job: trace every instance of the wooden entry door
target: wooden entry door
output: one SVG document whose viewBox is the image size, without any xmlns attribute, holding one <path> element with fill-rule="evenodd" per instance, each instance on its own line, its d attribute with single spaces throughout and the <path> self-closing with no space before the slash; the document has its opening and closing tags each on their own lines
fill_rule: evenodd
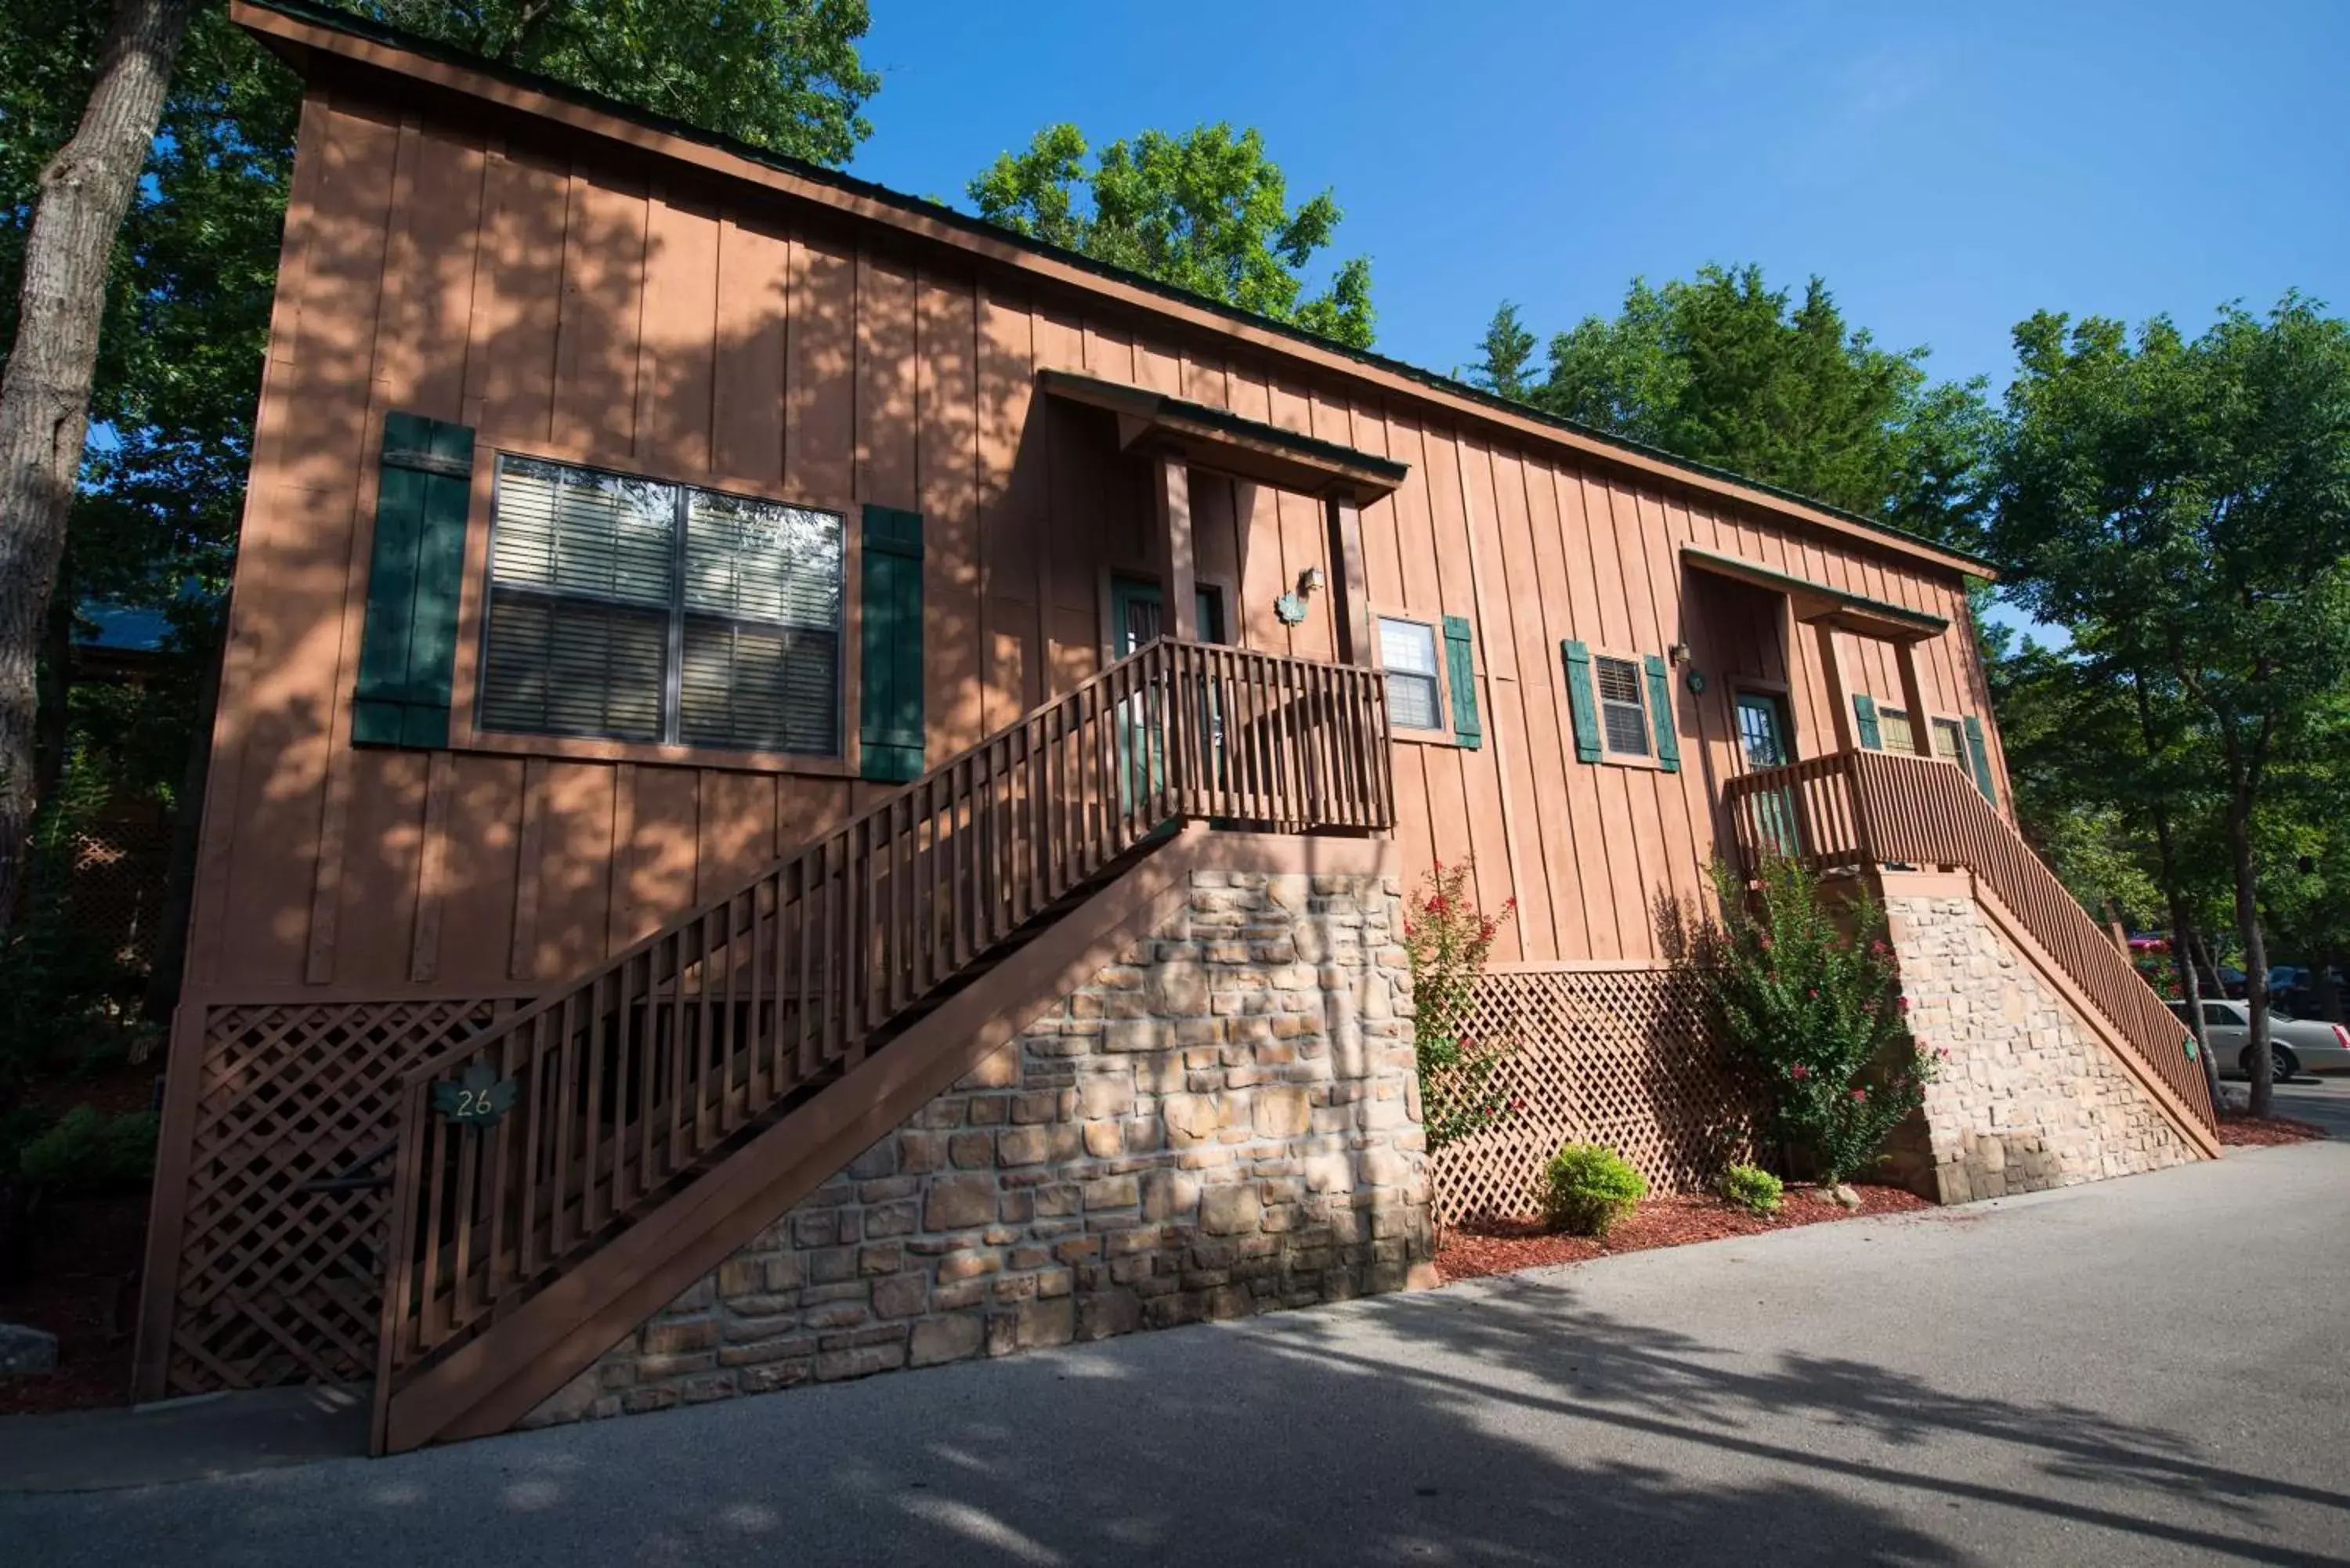
<svg viewBox="0 0 2350 1568">
<path fill-rule="evenodd" d="M 1777 693 L 1749 691 L 1738 692 L 1735 706 L 1742 762 L 1746 772 L 1759 772 L 1783 766 L 1792 761 L 1791 729 L 1785 700 Z M 1794 855 L 1801 849 L 1793 794 L 1783 791 L 1754 797 L 1757 830 L 1763 841 L 1783 855 Z"/>
</svg>

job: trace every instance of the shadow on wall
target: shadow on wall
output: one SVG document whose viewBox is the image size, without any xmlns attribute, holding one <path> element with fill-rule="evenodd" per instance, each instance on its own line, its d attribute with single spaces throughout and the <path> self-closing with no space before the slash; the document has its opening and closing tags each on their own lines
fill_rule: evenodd
<svg viewBox="0 0 2350 1568">
<path fill-rule="evenodd" d="M 795 1560 L 994 1563 L 1236 1562 L 1951 1563 L 1976 1560 L 1985 1528 L 2016 1540 L 2094 1530 L 2111 1542 L 2270 1563 L 2312 1561 L 2276 1538 L 2281 1523 L 2320 1540 L 2348 1507 L 2344 1497 L 2212 1463 L 2191 1441 L 2066 1405 L 1972 1397 L 1862 1360 L 1791 1353 L 1767 1362 L 1583 1309 L 1559 1286 L 1505 1281 L 1472 1287 L 908 1376 L 425 1453 L 340 1472 L 293 1472 L 226 1497 L 156 1490 L 109 1498 L 117 1540 L 178 1526 L 184 1510 L 253 1561 L 401 1561 L 530 1554 L 570 1531 L 609 1561 L 691 1559 L 787 1551 Z M 288 1506 L 299 1490 L 348 1483 L 333 1508 Z M 1950 1473 L 1959 1447 L 1992 1457 Z"/>
</svg>

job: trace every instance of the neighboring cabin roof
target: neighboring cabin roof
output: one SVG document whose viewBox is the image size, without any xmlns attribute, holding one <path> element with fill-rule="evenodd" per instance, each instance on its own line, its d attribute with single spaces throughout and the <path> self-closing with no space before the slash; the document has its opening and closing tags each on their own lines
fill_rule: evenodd
<svg viewBox="0 0 2350 1568">
<path fill-rule="evenodd" d="M 423 81 L 607 139 L 744 179 L 1150 312 L 1249 343 L 1261 351 L 1358 381 L 1662 480 L 1737 501 L 1958 573 L 1994 576 L 1990 562 L 1866 516 L 1552 415 L 1371 351 L 1352 349 L 1285 323 L 1245 311 L 867 181 L 463 53 L 431 40 L 305 0 L 231 0 L 231 17 L 300 69 L 309 50 Z"/>
</svg>

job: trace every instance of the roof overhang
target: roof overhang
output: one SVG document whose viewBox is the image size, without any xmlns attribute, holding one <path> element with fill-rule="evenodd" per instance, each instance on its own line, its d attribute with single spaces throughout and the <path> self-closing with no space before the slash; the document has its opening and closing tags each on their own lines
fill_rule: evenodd
<svg viewBox="0 0 2350 1568">
<path fill-rule="evenodd" d="M 1690 545 L 1683 545 L 1680 557 L 1691 568 L 1784 595 L 1798 623 L 1824 625 L 1852 634 L 1901 645 L 1936 639 L 1950 628 L 1947 618 L 1856 594 L 1821 583 L 1779 572 L 1758 564 Z"/>
<path fill-rule="evenodd" d="M 1159 392 L 1067 371 L 1045 369 L 1036 376 L 1042 392 L 1115 414 L 1122 451 L 1176 451 L 1192 464 L 1282 489 L 1366 505 L 1395 491 L 1409 472 L 1407 464 Z"/>
</svg>

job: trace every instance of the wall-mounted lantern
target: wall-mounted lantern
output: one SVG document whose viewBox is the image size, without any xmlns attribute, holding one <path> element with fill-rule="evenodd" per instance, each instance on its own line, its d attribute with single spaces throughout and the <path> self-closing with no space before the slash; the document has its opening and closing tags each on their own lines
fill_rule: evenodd
<svg viewBox="0 0 2350 1568">
<path fill-rule="evenodd" d="M 1276 616 L 1284 625 L 1292 627 L 1301 624 L 1306 617 L 1308 597 L 1326 586 L 1323 567 L 1315 564 L 1301 571 L 1296 579 L 1295 588 L 1279 596 L 1274 606 Z"/>
</svg>

